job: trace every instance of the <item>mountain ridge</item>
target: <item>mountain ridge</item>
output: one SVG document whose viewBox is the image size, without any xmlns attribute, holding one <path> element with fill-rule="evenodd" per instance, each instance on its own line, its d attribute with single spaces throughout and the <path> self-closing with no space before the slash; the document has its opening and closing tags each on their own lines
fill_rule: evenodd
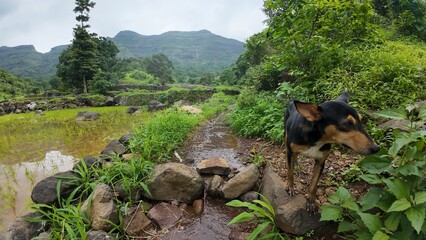
<svg viewBox="0 0 426 240">
<path fill-rule="evenodd" d="M 136 32 L 129 30 L 124 30 L 119 32 L 112 38 L 108 38 L 116 44 L 120 51 L 118 55 L 119 58 L 132 58 L 147 57 L 155 54 L 162 53 L 169 57 L 176 66 L 191 69 L 198 71 L 221 71 L 230 65 L 235 62 L 244 49 L 243 43 L 237 40 L 214 34 L 207 30 L 203 29 L 198 31 L 170 31 L 155 35 L 142 35 Z M 35 78 L 41 78 L 55 74 L 58 57 L 61 53 L 69 45 L 61 45 L 52 47 L 50 51 L 45 53 L 38 52 L 33 45 L 19 45 L 21 46 L 10 47 L 4 46 L 0 47 L 0 67 L 19 76 Z"/>
</svg>

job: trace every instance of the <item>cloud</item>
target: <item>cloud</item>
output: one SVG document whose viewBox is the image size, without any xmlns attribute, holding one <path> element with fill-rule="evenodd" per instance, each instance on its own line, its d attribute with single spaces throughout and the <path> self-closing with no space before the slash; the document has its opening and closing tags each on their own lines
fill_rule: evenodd
<svg viewBox="0 0 426 240">
<path fill-rule="evenodd" d="M 97 0 L 95 6 L 90 13 L 90 18 L 91 31 L 103 36 L 113 37 L 121 30 L 131 30 L 143 35 L 160 34 L 167 31 L 193 31 L 206 29 L 216 34 L 242 41 L 246 40 L 249 36 L 261 31 L 264 27 L 262 21 L 266 18 L 261 11 L 263 1 L 255 0 L 177 0 L 125 0 L 121 1 L 111 0 Z M 74 1 L 52 0 L 35 1 L 31 0 L 1 0 L 0 7 L 0 30 L 2 34 L 0 38 L 0 45 L 14 46 L 25 44 L 34 44 L 37 50 L 45 52 L 58 45 L 67 44 L 72 40 L 72 29 L 76 23 L 74 9 L 75 5 Z"/>
</svg>

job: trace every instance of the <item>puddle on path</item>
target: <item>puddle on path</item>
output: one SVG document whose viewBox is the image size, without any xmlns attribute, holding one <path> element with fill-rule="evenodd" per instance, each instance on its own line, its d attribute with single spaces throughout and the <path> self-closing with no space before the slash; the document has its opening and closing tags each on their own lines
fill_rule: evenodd
<svg viewBox="0 0 426 240">
<path fill-rule="evenodd" d="M 0 164 L 0 231 L 8 226 L 11 221 L 31 211 L 29 205 L 31 202 L 31 192 L 36 183 L 47 177 L 59 172 L 70 170 L 74 163 L 74 157 L 63 155 L 58 151 L 47 152 L 44 160 L 36 162 L 26 162 L 10 165 Z"/>
<path fill-rule="evenodd" d="M 237 137 L 231 133 L 230 129 L 223 123 L 223 116 L 219 116 L 200 128 L 191 138 L 183 148 L 178 152 L 186 163 L 194 167 L 203 160 L 218 156 L 224 158 L 229 163 L 230 167 L 239 171 L 243 168 L 242 162 L 237 155 L 240 143 Z M 212 199 L 207 196 L 205 204 L 204 211 L 199 217 L 194 217 L 189 214 L 185 214 L 180 223 L 173 228 L 169 229 L 167 233 L 163 234 L 160 238 L 166 240 L 202 239 L 209 240 L 229 239 L 229 235 L 232 229 L 236 229 L 238 225 L 227 225 L 230 220 L 239 214 L 243 210 L 226 206 L 226 200 Z"/>
</svg>

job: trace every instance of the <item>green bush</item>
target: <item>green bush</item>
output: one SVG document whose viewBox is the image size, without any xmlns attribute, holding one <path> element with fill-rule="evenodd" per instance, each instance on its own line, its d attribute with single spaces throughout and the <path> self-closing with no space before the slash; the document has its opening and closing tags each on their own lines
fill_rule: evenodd
<svg viewBox="0 0 426 240">
<path fill-rule="evenodd" d="M 338 232 L 353 234 L 358 239 L 426 239 L 426 175 L 425 171 L 426 163 L 425 145 L 426 141 L 426 131 L 420 131 L 416 130 L 419 124 L 424 124 L 426 117 L 426 109 L 420 110 L 410 106 L 405 110 L 382 111 L 379 115 L 397 119 L 409 119 L 411 131 L 407 132 L 394 131 L 395 139 L 392 146 L 387 151 L 383 150 L 374 155 L 368 156 L 359 163 L 360 168 L 367 173 L 358 177 L 372 185 L 367 194 L 359 200 L 355 200 L 347 189 L 341 187 L 328 199 L 331 205 L 321 206 L 321 220 L 331 220 L 339 222 Z"/>
<path fill-rule="evenodd" d="M 248 137 L 264 137 L 272 140 L 276 142 L 282 142 L 284 133 L 283 121 L 284 113 L 284 107 L 273 94 L 267 93 L 261 93 L 259 94 L 249 90 L 246 90 L 241 93 L 236 105 L 227 120 L 233 130 L 240 135 Z"/>
<path fill-rule="evenodd" d="M 416 44 L 412 44 L 405 42 L 387 42 L 381 45 L 375 47 L 357 48 L 352 48 L 344 51 L 346 52 L 343 62 L 327 73 L 314 84 L 313 93 L 321 100 L 329 99 L 345 91 L 349 91 L 351 101 L 356 106 L 363 109 L 383 109 L 397 107 L 426 97 L 426 75 L 424 74 L 426 70 L 426 45 L 420 43 Z"/>
</svg>

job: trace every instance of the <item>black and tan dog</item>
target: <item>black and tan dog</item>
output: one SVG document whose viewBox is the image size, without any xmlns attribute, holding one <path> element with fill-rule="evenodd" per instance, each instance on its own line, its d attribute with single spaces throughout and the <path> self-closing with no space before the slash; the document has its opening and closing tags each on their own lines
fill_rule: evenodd
<svg viewBox="0 0 426 240">
<path fill-rule="evenodd" d="M 348 94 L 344 93 L 336 100 L 327 101 L 318 105 L 294 101 L 290 102 L 285 113 L 285 143 L 287 148 L 288 180 L 288 190 L 290 195 L 294 195 L 294 186 L 293 173 L 294 167 L 298 154 L 302 154 L 315 159 L 312 181 L 310 187 L 306 196 L 307 200 L 307 210 L 311 212 L 315 212 L 315 202 L 317 186 L 320 176 L 323 170 L 325 161 L 330 153 L 331 145 L 335 143 L 344 145 L 363 155 L 369 155 L 377 152 L 379 148 L 365 131 L 361 123 L 361 117 L 352 107 L 347 104 Z"/>
</svg>

